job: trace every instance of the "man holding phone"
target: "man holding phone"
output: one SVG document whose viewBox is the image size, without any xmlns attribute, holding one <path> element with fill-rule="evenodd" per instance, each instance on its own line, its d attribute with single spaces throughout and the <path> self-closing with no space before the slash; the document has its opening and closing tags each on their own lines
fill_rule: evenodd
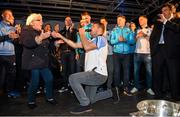
<svg viewBox="0 0 180 117">
<path fill-rule="evenodd" d="M 157 21 L 154 26 L 150 39 L 150 47 L 152 59 L 152 68 L 154 85 L 154 89 L 156 97 L 160 99 L 164 97 L 163 90 L 163 86 L 162 88 L 163 83 L 166 79 L 164 78 L 168 78 L 169 83 L 170 87 L 170 92 L 173 100 L 178 100 L 180 99 L 179 76 L 178 69 L 179 71 L 179 65 L 178 65 L 180 58 L 180 52 L 179 54 L 180 48 L 180 19 L 178 18 L 173 17 L 172 9 L 170 4 L 166 4 L 162 6 L 161 11 L 163 13 L 158 16 L 160 17 Z"/>
</svg>

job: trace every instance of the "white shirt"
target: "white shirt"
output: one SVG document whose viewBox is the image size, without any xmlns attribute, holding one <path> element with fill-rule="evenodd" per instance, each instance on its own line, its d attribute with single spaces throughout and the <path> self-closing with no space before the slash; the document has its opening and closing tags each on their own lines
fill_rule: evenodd
<svg viewBox="0 0 180 117">
<path fill-rule="evenodd" d="M 145 37 L 140 37 L 137 39 L 135 53 L 150 54 L 150 46 L 149 39 L 152 31 L 151 28 L 147 27 L 149 28 L 144 28 L 137 30 L 137 34 L 142 31 L 145 35 L 148 35 Z"/>
<path fill-rule="evenodd" d="M 85 58 L 85 71 L 93 71 L 91 70 L 95 69 L 94 71 L 102 75 L 108 76 L 106 75 L 108 75 L 107 72 L 107 66 L 106 62 L 108 50 L 107 45 L 107 40 L 106 38 L 102 36 L 98 36 L 98 37 L 92 39 L 91 41 L 95 44 L 97 45 L 97 49 L 91 50 L 87 52 L 86 51 Z"/>
</svg>

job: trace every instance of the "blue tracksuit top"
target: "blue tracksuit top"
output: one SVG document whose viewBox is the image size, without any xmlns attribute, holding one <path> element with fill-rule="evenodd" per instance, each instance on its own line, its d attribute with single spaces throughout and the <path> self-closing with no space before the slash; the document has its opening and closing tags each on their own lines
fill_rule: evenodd
<svg viewBox="0 0 180 117">
<path fill-rule="evenodd" d="M 131 38 L 131 34 L 132 36 L 130 29 L 126 27 L 121 28 L 118 26 L 114 28 L 111 33 L 111 37 L 110 41 L 113 46 L 113 51 L 114 53 L 127 54 L 131 53 L 130 44 L 134 44 L 135 42 L 134 38 Z M 122 42 L 119 41 L 119 37 L 121 36 L 126 40 Z"/>
</svg>

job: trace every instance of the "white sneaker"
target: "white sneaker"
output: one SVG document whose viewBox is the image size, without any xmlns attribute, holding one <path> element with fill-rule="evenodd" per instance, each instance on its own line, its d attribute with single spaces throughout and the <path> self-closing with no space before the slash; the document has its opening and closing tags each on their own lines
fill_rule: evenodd
<svg viewBox="0 0 180 117">
<path fill-rule="evenodd" d="M 41 92 L 39 89 L 36 93 L 36 94 L 40 94 Z"/>
<path fill-rule="evenodd" d="M 147 93 L 151 95 L 155 95 L 155 94 L 151 88 L 150 87 L 147 91 Z"/>
<path fill-rule="evenodd" d="M 73 94 L 73 91 L 70 91 L 71 94 Z"/>
<path fill-rule="evenodd" d="M 134 87 L 130 92 L 132 93 L 136 93 L 138 90 L 138 89 Z"/>
<path fill-rule="evenodd" d="M 60 93 L 62 93 L 68 91 L 68 89 L 64 87 L 63 87 L 59 90 L 57 91 Z"/>
</svg>

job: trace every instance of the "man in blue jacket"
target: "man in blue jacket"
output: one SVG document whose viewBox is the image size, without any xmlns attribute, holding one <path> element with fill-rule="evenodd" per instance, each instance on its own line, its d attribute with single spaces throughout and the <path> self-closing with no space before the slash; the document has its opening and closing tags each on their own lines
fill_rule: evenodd
<svg viewBox="0 0 180 117">
<path fill-rule="evenodd" d="M 117 18 L 117 27 L 114 28 L 111 34 L 111 39 L 110 41 L 113 46 L 114 60 L 114 84 L 116 88 L 117 93 L 117 97 L 119 95 L 118 92 L 118 87 L 122 86 L 121 85 L 121 80 L 120 75 L 121 77 L 121 73 L 123 70 L 123 84 L 124 94 L 126 95 L 130 94 L 128 93 L 129 91 L 128 86 L 130 71 L 130 44 L 134 44 L 135 42 L 136 41 L 132 38 L 130 38 L 130 29 L 125 26 L 126 19 L 125 16 L 119 15 Z M 121 70 L 121 66 L 122 64 L 122 68 Z"/>
</svg>

